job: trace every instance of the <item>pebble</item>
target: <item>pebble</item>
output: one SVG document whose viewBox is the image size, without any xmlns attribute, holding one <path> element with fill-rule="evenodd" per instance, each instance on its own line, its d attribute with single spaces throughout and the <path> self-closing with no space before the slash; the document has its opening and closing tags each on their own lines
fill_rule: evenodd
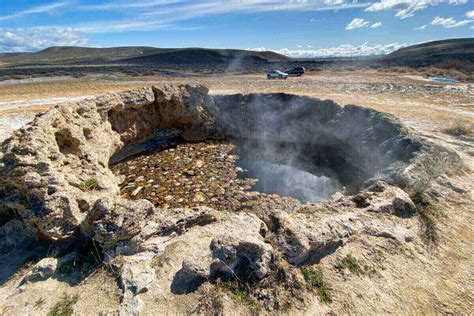
<svg viewBox="0 0 474 316">
<path fill-rule="evenodd" d="M 131 194 L 132 196 L 136 196 L 142 189 L 142 187 L 140 186 L 136 188 Z"/>
<path fill-rule="evenodd" d="M 202 205 L 224 211 L 256 211 L 260 209 L 286 209 L 290 211 L 300 207 L 301 203 L 295 199 L 251 191 L 252 187 L 258 179 L 239 178 L 239 173 L 246 171 L 237 165 L 238 155 L 231 154 L 236 145 L 224 142 L 207 141 L 199 143 L 191 143 L 179 144 L 174 148 L 170 148 L 152 153 L 146 156 L 139 156 L 126 162 L 116 164 L 111 168 L 117 176 L 123 176 L 124 180 L 120 185 L 121 194 L 124 198 L 137 199 L 147 199 L 158 207 L 191 207 L 197 205 Z M 138 182 L 146 185 L 136 186 Z"/>
</svg>

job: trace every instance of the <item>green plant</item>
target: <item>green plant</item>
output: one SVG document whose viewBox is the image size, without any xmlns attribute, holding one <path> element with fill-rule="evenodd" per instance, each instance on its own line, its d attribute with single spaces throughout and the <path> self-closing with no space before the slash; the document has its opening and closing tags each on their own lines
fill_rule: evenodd
<svg viewBox="0 0 474 316">
<path fill-rule="evenodd" d="M 307 266 L 301 268 L 302 273 L 305 280 L 308 288 L 312 290 L 316 290 L 319 296 L 321 302 L 328 303 L 332 302 L 331 294 L 324 281 L 323 274 L 321 269 Z"/>
<path fill-rule="evenodd" d="M 342 269 L 346 269 L 346 268 L 353 273 L 357 275 L 365 274 L 362 268 L 359 265 L 356 259 L 350 254 L 349 254 L 345 256 L 340 263 L 339 266 Z"/>
<path fill-rule="evenodd" d="M 253 310 L 258 310 L 259 307 L 257 301 L 251 293 L 251 289 L 249 285 L 236 279 L 218 283 L 218 288 L 230 293 L 231 297 L 235 303 L 246 306 Z"/>
<path fill-rule="evenodd" d="M 321 270 L 310 267 L 303 267 L 301 270 L 308 286 L 313 289 L 316 288 L 322 287 L 324 284 L 323 279 L 323 275 Z"/>
<path fill-rule="evenodd" d="M 99 188 L 98 182 L 95 178 L 91 178 L 84 181 L 83 185 L 85 189 L 90 191 L 95 190 Z"/>
<path fill-rule="evenodd" d="M 49 312 L 47 315 L 50 316 L 67 316 L 72 315 L 74 306 L 77 302 L 79 298 L 78 294 L 71 296 L 64 294 L 61 298 L 53 307 Z"/>
</svg>

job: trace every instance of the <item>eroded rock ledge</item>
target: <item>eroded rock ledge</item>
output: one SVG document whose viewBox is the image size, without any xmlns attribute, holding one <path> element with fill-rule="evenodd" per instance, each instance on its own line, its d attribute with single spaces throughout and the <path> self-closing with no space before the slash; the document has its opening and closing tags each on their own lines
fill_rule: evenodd
<svg viewBox="0 0 474 316">
<path fill-rule="evenodd" d="M 150 266 L 151 259 L 168 254 L 171 245 L 187 244 L 186 248 L 170 255 L 178 264 L 165 273 L 175 275 L 171 284 L 162 286 L 174 293 L 185 292 L 216 276 L 233 274 L 262 279 L 271 273 L 273 260 L 280 255 L 290 264 L 298 266 L 317 262 L 349 241 L 362 235 L 385 238 L 401 244 L 416 239 L 414 228 L 404 223 L 416 210 L 409 196 L 427 186 L 431 179 L 459 160 L 456 154 L 415 137 L 394 116 L 353 105 L 340 106 L 331 101 L 284 94 L 270 94 L 210 96 L 206 87 L 185 85 L 143 89 L 101 96 L 91 100 L 55 107 L 42 114 L 3 143 L 0 170 L 0 197 L 4 210 L 12 211 L 39 237 L 53 241 L 85 235 L 99 242 L 110 258 L 127 255 L 123 268 L 124 305 L 135 304 L 133 298 L 158 277 Z M 158 209 L 146 200 L 131 201 L 120 198 L 119 181 L 109 168 L 109 160 L 120 150 L 163 135 L 164 129 L 179 134 L 186 142 L 210 139 L 245 139 L 257 142 L 275 142 L 297 144 L 296 148 L 311 159 L 318 159 L 317 150 L 335 152 L 356 170 L 346 176 L 353 180 L 357 189 L 354 196 L 335 195 L 330 202 L 305 206 L 296 213 L 278 209 L 265 214 L 233 213 L 201 207 L 174 209 Z M 135 280 L 130 270 L 140 261 L 150 272 L 145 281 Z"/>
</svg>

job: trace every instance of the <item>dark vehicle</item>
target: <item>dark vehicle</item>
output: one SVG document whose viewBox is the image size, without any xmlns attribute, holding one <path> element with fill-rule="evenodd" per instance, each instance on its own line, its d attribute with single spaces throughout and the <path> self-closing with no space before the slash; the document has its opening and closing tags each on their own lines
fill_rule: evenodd
<svg viewBox="0 0 474 316">
<path fill-rule="evenodd" d="M 287 70 L 286 73 L 291 76 L 291 75 L 296 76 L 300 76 L 304 74 L 305 72 L 305 68 L 303 67 L 294 67 L 294 68 Z"/>
</svg>

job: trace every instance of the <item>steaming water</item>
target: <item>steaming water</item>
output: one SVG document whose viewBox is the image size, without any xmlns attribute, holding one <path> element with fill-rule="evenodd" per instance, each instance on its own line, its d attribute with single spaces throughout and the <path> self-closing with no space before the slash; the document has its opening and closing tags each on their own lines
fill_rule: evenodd
<svg viewBox="0 0 474 316">
<path fill-rule="evenodd" d="M 342 186 L 337 181 L 326 176 L 318 176 L 291 166 L 272 163 L 267 161 L 255 160 L 257 161 L 239 161 L 238 164 L 243 168 L 247 170 L 242 176 L 249 178 L 259 179 L 252 189 L 263 193 L 276 194 L 283 196 L 290 196 L 296 198 L 302 202 L 318 202 L 328 200 L 333 193 L 342 190 Z"/>
</svg>

